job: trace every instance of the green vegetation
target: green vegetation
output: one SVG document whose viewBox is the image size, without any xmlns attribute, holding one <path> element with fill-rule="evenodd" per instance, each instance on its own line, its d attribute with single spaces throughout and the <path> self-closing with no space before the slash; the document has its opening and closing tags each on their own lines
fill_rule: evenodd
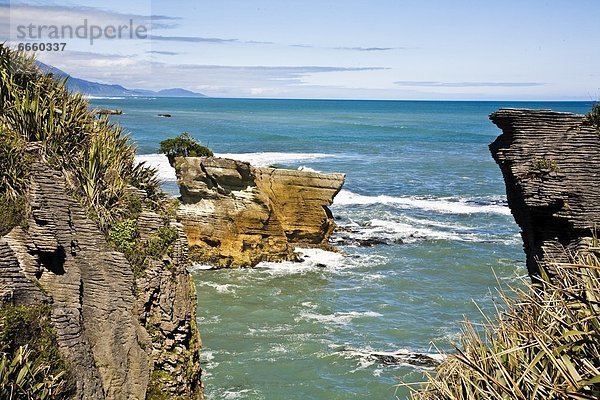
<svg viewBox="0 0 600 400">
<path fill-rule="evenodd" d="M 116 249 L 124 253 L 130 252 L 134 249 L 138 235 L 137 232 L 137 221 L 134 219 L 126 219 L 114 224 L 110 229 L 108 233 L 108 240 Z"/>
<path fill-rule="evenodd" d="M 0 308 L 0 399 L 28 399 L 61 398 L 65 397 L 71 389 L 67 383 L 68 367 L 61 355 L 56 343 L 56 334 L 50 323 L 50 305 L 36 305 L 34 306 L 7 306 Z"/>
<path fill-rule="evenodd" d="M 24 226 L 27 213 L 27 205 L 24 197 L 20 196 L 14 200 L 9 199 L 7 196 L 0 195 L 0 214 L 3 218 L 0 218 L 0 236 L 7 234 L 14 227 L 18 225 L 22 225 Z"/>
<path fill-rule="evenodd" d="M 584 119 L 584 123 L 585 125 L 594 126 L 599 130 L 600 130 L 600 102 L 596 102 L 589 113 L 585 115 Z"/>
<path fill-rule="evenodd" d="M 172 203 L 165 201 L 155 170 L 135 162 L 135 149 L 124 131 L 105 117 L 97 118 L 85 99 L 78 94 L 68 92 L 63 81 L 58 81 L 38 70 L 33 59 L 0 44 L 0 161 L 0 213 L 3 217 L 0 223 L 0 234 L 5 234 L 13 227 L 24 222 L 27 215 L 26 191 L 31 163 L 37 159 L 45 160 L 52 167 L 64 173 L 71 194 L 87 209 L 89 215 L 106 234 L 109 242 L 117 249 L 125 253 L 134 268 L 140 269 L 147 258 L 160 259 L 169 249 L 177 236 L 166 225 L 149 241 L 140 242 L 135 221 L 143 209 L 148 208 L 161 214 L 168 220 L 173 208 Z M 169 154 L 213 154 L 185 134 L 164 145 Z M 144 190 L 147 195 L 143 200 L 131 193 L 131 187 Z"/>
<path fill-rule="evenodd" d="M 577 256 L 571 263 L 550 265 L 553 272 L 552 279 L 544 273 L 539 282 L 523 290 L 514 290 L 513 297 L 503 293 L 504 309 L 498 311 L 495 323 L 489 319 L 481 327 L 469 322 L 465 322 L 461 343 L 455 354 L 450 355 L 437 369 L 436 374 L 428 374 L 428 381 L 424 389 L 414 392 L 412 397 L 419 400 L 442 399 L 565 399 L 594 400 L 600 398 L 600 261 L 594 252 L 600 249 L 594 246 L 591 253 Z"/>
<path fill-rule="evenodd" d="M 27 167 L 29 163 L 24 156 L 27 152 L 27 147 L 35 147 L 35 158 L 45 160 L 55 169 L 63 171 L 73 195 L 95 216 L 100 227 L 106 232 L 111 224 L 127 215 L 128 207 L 126 195 L 129 185 L 146 191 L 149 198 L 157 207 L 163 197 L 155 171 L 135 161 L 135 149 L 124 132 L 119 126 L 111 124 L 105 116 L 99 119 L 89 109 L 87 101 L 78 94 L 69 93 L 65 86 L 65 81 L 55 81 L 52 76 L 41 73 L 31 58 L 0 44 L 0 128 L 1 134 L 0 149 L 3 175 L 0 184 L 0 196 L 8 196 L 9 200 L 14 200 L 25 191 L 28 173 Z"/>
<path fill-rule="evenodd" d="M 114 247 L 125 255 L 132 267 L 137 278 L 142 275 L 151 260 L 159 261 L 166 255 L 171 255 L 174 244 L 179 236 L 176 228 L 170 226 L 167 221 L 156 233 L 149 236 L 145 240 L 141 238 L 138 230 L 137 221 L 134 219 L 126 219 L 113 225 L 108 232 L 108 240 Z"/>
<path fill-rule="evenodd" d="M 129 261 L 136 277 L 141 276 L 152 260 L 162 260 L 165 255 L 171 254 L 178 236 L 177 230 L 169 225 L 179 203 L 167 200 L 160 188 L 156 171 L 135 161 L 135 149 L 127 135 L 120 127 L 109 122 L 106 116 L 97 118 L 82 95 L 67 91 L 64 81 L 55 81 L 52 76 L 43 74 L 36 66 L 33 59 L 0 43 L 0 216 L 0 235 L 4 235 L 17 225 L 25 226 L 29 211 L 27 195 L 32 163 L 41 161 L 64 175 L 69 194 L 80 203 L 105 234 L 108 242 L 116 249 L 123 252 Z M 5 306 L 0 308 L 0 399 L 25 399 L 66 398 L 74 390 L 67 383 L 68 367 L 58 350 L 55 333 L 50 322 L 50 305 L 31 306 Z M 144 210 L 157 212 L 163 219 L 163 225 L 152 235 L 141 238 L 137 219 Z M 190 148 L 194 152 L 199 153 L 199 148 Z"/>
<path fill-rule="evenodd" d="M 0 235 L 4 235 L 9 232 L 12 228 L 22 223 L 26 217 L 27 211 L 24 196 L 27 181 L 28 167 L 30 159 L 26 152 L 26 142 L 19 136 L 11 132 L 0 123 L 0 170 L 2 173 L 0 176 L 0 215 L 2 215 L 0 222 Z"/>
<path fill-rule="evenodd" d="M 25 399 L 38 400 L 66 398 L 64 394 L 65 382 L 65 372 L 61 371 L 56 374 L 51 373 L 51 366 L 44 362 L 40 356 L 36 358 L 31 350 L 26 346 L 22 346 L 17 349 L 14 357 L 10 358 L 7 354 L 3 353 L 0 357 L 0 398 L 5 399 Z"/>
<path fill-rule="evenodd" d="M 535 159 L 533 166 L 534 170 L 541 171 L 548 170 L 552 172 L 558 172 L 561 170 L 560 169 L 556 161 L 557 160 L 546 158 Z"/>
<path fill-rule="evenodd" d="M 175 158 L 179 156 L 188 157 L 192 157 L 213 156 L 213 152 L 208 148 L 198 143 L 189 133 L 185 132 L 179 136 L 161 141 L 159 151 L 167 156 L 171 165 L 174 165 Z"/>
<path fill-rule="evenodd" d="M 154 370 L 151 375 L 147 395 L 147 400 L 183 400 L 183 397 L 173 397 L 167 390 L 163 390 L 163 385 L 174 382 L 175 380 L 173 376 L 167 372 L 162 370 Z"/>
</svg>

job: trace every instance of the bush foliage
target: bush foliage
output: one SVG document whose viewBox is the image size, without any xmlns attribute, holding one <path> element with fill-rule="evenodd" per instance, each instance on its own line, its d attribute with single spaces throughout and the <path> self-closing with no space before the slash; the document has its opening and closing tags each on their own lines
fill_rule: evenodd
<svg viewBox="0 0 600 400">
<path fill-rule="evenodd" d="M 34 305 L 32 306 L 5 306 L 0 309 L 0 399 L 24 399 L 61 398 L 69 393 L 72 388 L 66 381 L 69 369 L 62 357 L 56 344 L 56 334 L 50 323 L 50 305 Z"/>
<path fill-rule="evenodd" d="M 159 151 L 167 156 L 171 165 L 174 165 L 175 158 L 179 156 L 188 157 L 192 157 L 213 156 L 213 152 L 208 148 L 198 143 L 189 133 L 185 132 L 179 136 L 161 141 Z"/>
<path fill-rule="evenodd" d="M 29 400 L 64 399 L 68 398 L 65 392 L 66 382 L 65 377 L 66 371 L 54 372 L 49 364 L 44 361 L 40 356 L 35 356 L 34 352 L 26 345 L 18 348 L 13 357 L 8 354 L 4 353 L 0 355 L 0 398 L 8 400 L 18 399 Z"/>
<path fill-rule="evenodd" d="M 43 159 L 56 169 L 64 172 L 70 189 L 77 198 L 96 218 L 101 228 L 105 230 L 114 222 L 125 216 L 127 212 L 126 191 L 129 185 L 145 190 L 151 199 L 157 203 L 163 198 L 155 170 L 135 161 L 135 149 L 122 128 L 109 122 L 107 116 L 97 119 L 84 98 L 76 93 L 70 93 L 65 86 L 66 81 L 57 81 L 51 75 L 43 74 L 36 66 L 33 59 L 0 43 L 0 132 L 3 138 L 0 142 L 2 177 L 0 181 L 0 195 L 6 195 L 13 199 L 23 192 L 27 181 L 27 160 L 23 157 L 29 144 L 36 143 L 35 157 Z"/>
<path fill-rule="evenodd" d="M 600 262 L 594 252 L 575 257 L 571 263 L 550 265 L 555 274 L 550 280 L 544 273 L 539 282 L 523 290 L 515 290 L 514 296 L 503 294 L 504 310 L 498 310 L 495 323 L 490 319 L 481 327 L 468 322 L 464 324 L 461 345 L 437 369 L 436 374 L 428 374 L 428 382 L 423 390 L 413 393 L 413 399 L 423 400 L 438 399 L 540 399 L 567 399 L 594 400 L 600 398 Z"/>
<path fill-rule="evenodd" d="M 600 102 L 596 102 L 592 108 L 592 109 L 584 118 L 584 124 L 594 126 L 598 129 L 600 130 Z"/>
</svg>

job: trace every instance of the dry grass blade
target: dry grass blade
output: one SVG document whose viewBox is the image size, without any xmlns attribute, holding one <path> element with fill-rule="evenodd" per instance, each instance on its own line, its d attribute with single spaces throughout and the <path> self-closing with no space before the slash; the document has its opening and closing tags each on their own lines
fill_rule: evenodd
<svg viewBox="0 0 600 400">
<path fill-rule="evenodd" d="M 447 399 L 569 399 L 591 400 L 600 398 L 600 303 L 600 262 L 593 251 L 572 257 L 571 263 L 560 264 L 555 262 L 551 267 L 556 273 L 552 280 L 543 280 L 534 285 L 527 284 L 528 290 L 514 289 L 499 294 L 505 305 L 502 309 L 497 307 L 494 322 L 488 316 L 480 327 L 466 320 L 461 342 L 455 354 L 449 355 L 434 373 L 427 373 L 428 381 L 421 389 L 412 391 L 412 398 L 416 400 Z"/>
</svg>

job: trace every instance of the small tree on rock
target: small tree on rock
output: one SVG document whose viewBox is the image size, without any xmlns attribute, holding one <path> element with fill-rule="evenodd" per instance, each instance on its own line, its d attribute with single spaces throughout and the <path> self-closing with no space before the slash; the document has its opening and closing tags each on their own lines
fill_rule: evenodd
<svg viewBox="0 0 600 400">
<path fill-rule="evenodd" d="M 160 147 L 159 151 L 167 156 L 171 165 L 174 165 L 175 158 L 179 156 L 186 157 L 209 157 L 213 156 L 213 152 L 207 147 L 202 145 L 198 142 L 188 133 L 186 132 L 174 138 L 167 139 L 160 142 Z"/>
</svg>

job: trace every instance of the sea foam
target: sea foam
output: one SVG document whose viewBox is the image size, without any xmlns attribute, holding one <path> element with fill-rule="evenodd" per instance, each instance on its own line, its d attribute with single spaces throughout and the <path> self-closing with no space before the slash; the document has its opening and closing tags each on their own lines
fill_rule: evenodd
<svg viewBox="0 0 600 400">
<path fill-rule="evenodd" d="M 346 190 L 341 190 L 334 200 L 334 206 L 355 205 L 387 204 L 403 208 L 415 208 L 442 213 L 457 214 L 492 213 L 506 215 L 511 215 L 510 210 L 507 206 L 496 204 L 471 204 L 469 199 L 461 198 L 454 199 L 448 198 L 424 198 L 412 196 L 403 196 L 395 197 L 386 195 L 368 196 L 359 194 Z"/>
</svg>

